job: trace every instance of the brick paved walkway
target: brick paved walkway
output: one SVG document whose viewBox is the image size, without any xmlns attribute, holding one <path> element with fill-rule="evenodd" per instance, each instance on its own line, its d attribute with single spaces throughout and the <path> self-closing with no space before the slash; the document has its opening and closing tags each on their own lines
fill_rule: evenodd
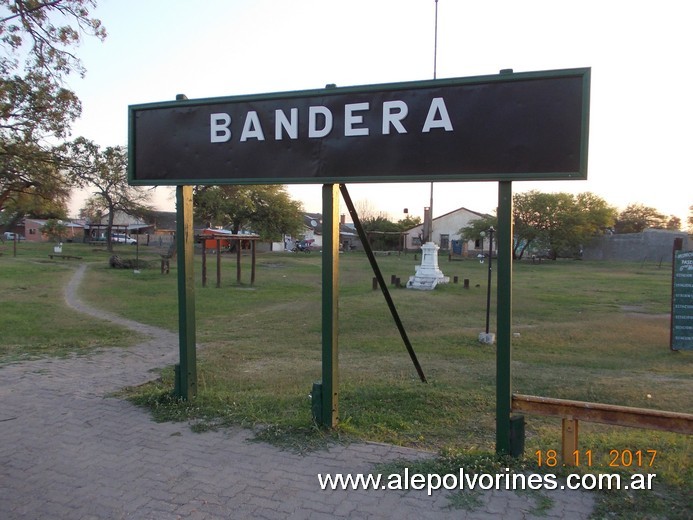
<svg viewBox="0 0 693 520">
<path fill-rule="evenodd" d="M 195 434 L 184 423 L 154 423 L 146 411 L 120 399 L 108 396 L 115 390 L 154 378 L 149 370 L 177 362 L 177 336 L 166 331 L 88 309 L 74 297 L 85 268 L 81 266 L 66 291 L 66 302 L 77 310 L 127 326 L 148 335 L 150 339 L 132 348 L 103 350 L 87 357 L 43 360 L 6 365 L 0 371 L 0 517 L 5 520 L 24 519 L 246 519 L 330 519 L 337 518 L 370 519 L 484 519 L 489 518 L 522 519 L 533 518 L 534 494 L 494 491 L 481 494 L 481 504 L 473 512 L 450 508 L 446 490 L 435 492 L 429 498 L 424 491 L 395 492 L 380 490 L 320 491 L 317 473 L 368 472 L 376 463 L 399 458 L 411 459 L 430 456 L 424 452 L 371 443 L 340 446 L 302 456 L 261 443 L 247 441 L 252 433 L 241 428 Z M 594 503 L 588 494 L 569 491 L 545 491 L 553 503 L 550 510 L 537 518 L 587 519 Z"/>
</svg>

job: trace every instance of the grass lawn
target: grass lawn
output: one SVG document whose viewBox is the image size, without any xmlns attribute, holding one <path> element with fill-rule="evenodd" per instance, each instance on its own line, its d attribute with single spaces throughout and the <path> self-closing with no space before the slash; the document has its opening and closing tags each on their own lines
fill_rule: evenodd
<svg viewBox="0 0 693 520">
<path fill-rule="evenodd" d="M 2 311 L 0 315 L 0 364 L 50 356 L 83 355 L 97 348 L 128 346 L 137 339 L 132 333 L 119 327 L 97 321 L 79 314 L 67 307 L 64 300 L 64 289 L 74 272 L 76 260 L 51 260 L 48 255 L 53 253 L 53 245 L 21 242 L 17 245 L 16 256 L 13 242 L 0 243 L 0 293 L 2 300 Z M 88 260 L 100 262 L 108 257 L 106 253 L 77 244 L 64 244 L 63 252 Z"/>
<path fill-rule="evenodd" d="M 420 382 L 380 292 L 371 290 L 372 272 L 364 254 L 340 254 L 340 370 L 340 426 L 328 436 L 313 427 L 308 396 L 313 382 L 321 378 L 321 254 L 259 254 L 255 286 L 248 286 L 250 257 L 243 257 L 243 283 L 236 284 L 235 255 L 222 255 L 222 287 L 216 288 L 215 257 L 208 257 L 208 286 L 201 286 L 199 254 L 196 258 L 196 317 L 198 341 L 205 346 L 198 353 L 199 395 L 191 404 L 172 400 L 173 368 L 163 369 L 160 383 L 131 390 L 130 397 L 151 407 L 158 420 L 187 420 L 199 430 L 235 423 L 261 429 L 260 438 L 302 447 L 336 439 L 366 439 L 439 451 L 453 465 L 471 454 L 493 452 L 495 440 L 495 347 L 478 344 L 477 336 L 485 327 L 487 265 L 473 260 L 449 262 L 441 256 L 440 267 L 448 277 L 459 276 L 460 283 L 441 286 L 431 293 L 391 288 L 392 296 L 429 383 Z M 517 262 L 513 272 L 513 391 L 519 393 L 677 411 L 690 413 L 693 400 L 693 353 L 668 350 L 671 268 L 655 264 L 562 261 L 537 264 Z M 661 487 L 654 493 L 605 495 L 599 506 L 624 518 L 654 517 L 683 518 L 691 506 L 691 438 L 684 435 L 580 423 L 580 449 L 593 452 L 593 466 L 583 471 L 608 471 L 610 450 L 658 450 L 654 468 L 622 467 L 621 471 L 655 471 Z M 136 275 L 130 270 L 109 269 L 106 254 L 85 252 L 85 261 L 92 262 L 80 295 L 90 303 L 133 319 L 175 330 L 178 317 L 175 261 L 169 275 L 161 275 L 157 265 Z M 27 313 L 19 307 L 48 301 L 54 310 L 54 323 L 64 318 L 58 293 L 71 272 L 70 264 L 49 261 L 36 252 L 30 263 L 4 248 L 0 286 L 17 310 L 15 319 L 19 324 Z M 536 464 L 536 451 L 560 450 L 560 420 L 527 416 L 526 464 Z M 70 332 L 83 322 L 76 318 L 72 325 L 50 330 L 67 346 L 92 337 L 95 344 L 130 342 L 129 336 L 112 329 L 105 338 L 100 328 L 88 334 Z M 410 255 L 377 257 L 386 281 L 394 274 L 406 282 L 418 262 Z M 6 360 L 21 358 L 21 333 L 11 335 L 11 353 L 1 350 Z M 493 291 L 491 327 L 494 331 L 495 295 Z M 470 279 L 470 289 L 463 289 L 462 280 Z"/>
</svg>

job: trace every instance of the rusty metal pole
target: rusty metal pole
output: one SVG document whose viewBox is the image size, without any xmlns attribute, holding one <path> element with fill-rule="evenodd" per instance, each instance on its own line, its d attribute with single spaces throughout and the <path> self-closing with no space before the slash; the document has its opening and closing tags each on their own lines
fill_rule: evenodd
<svg viewBox="0 0 693 520">
<path fill-rule="evenodd" d="M 513 210 L 512 191 L 512 182 L 503 180 L 499 184 L 497 244 L 498 257 L 497 264 L 497 334 L 496 369 L 496 453 L 511 454 L 511 419 L 511 396 L 512 392 L 511 377 L 512 349 L 511 345 L 512 291 Z"/>
<path fill-rule="evenodd" d="M 182 399 L 189 400 L 197 395 L 196 352 L 196 336 L 194 282 L 194 243 L 192 193 L 192 186 L 177 186 L 176 191 L 177 211 L 176 234 L 177 250 L 178 292 L 179 324 L 179 342 L 180 362 L 176 367 L 176 395 Z"/>
<path fill-rule="evenodd" d="M 322 381 L 321 412 L 320 417 L 322 425 L 329 428 L 335 427 L 338 421 L 339 383 L 338 358 L 338 310 L 339 288 L 339 189 L 337 184 L 325 184 L 322 189 L 323 201 L 323 241 L 322 264 Z"/>
</svg>

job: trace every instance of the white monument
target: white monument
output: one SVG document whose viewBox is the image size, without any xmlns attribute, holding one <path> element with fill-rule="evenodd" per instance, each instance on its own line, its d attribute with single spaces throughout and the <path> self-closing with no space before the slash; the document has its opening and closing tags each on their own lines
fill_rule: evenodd
<svg viewBox="0 0 693 520">
<path fill-rule="evenodd" d="M 416 274 L 410 277 L 406 288 L 424 290 L 431 290 L 435 288 L 437 284 L 442 284 L 449 283 L 449 277 L 444 276 L 438 265 L 438 254 L 439 246 L 432 242 L 427 242 L 422 247 L 422 256 L 421 265 L 416 266 Z"/>
</svg>

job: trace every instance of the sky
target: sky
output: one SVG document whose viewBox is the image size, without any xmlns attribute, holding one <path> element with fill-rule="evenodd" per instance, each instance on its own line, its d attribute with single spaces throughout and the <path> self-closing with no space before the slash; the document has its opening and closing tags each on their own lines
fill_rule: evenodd
<svg viewBox="0 0 693 520">
<path fill-rule="evenodd" d="M 87 70 L 85 78 L 69 78 L 68 85 L 83 102 L 83 115 L 73 126 L 73 137 L 83 136 L 103 146 L 127 145 L 127 105 L 174 100 L 181 92 L 191 99 L 316 89 L 335 83 L 339 87 L 434 79 L 434 64 L 437 79 L 496 74 L 503 68 L 521 72 L 591 67 L 588 180 L 560 181 L 514 181 L 514 193 L 534 189 L 546 192 L 595 193 L 620 210 L 632 203 L 641 203 L 682 219 L 684 227 L 693 201 L 693 111 L 691 53 L 693 38 L 685 3 L 678 0 L 643 1 L 639 0 L 523 0 L 438 0 L 437 49 L 435 53 L 436 0 L 204 0 L 99 0 L 94 16 L 102 20 L 109 34 L 104 42 L 88 38 L 76 51 Z M 431 197 L 431 183 L 347 184 L 353 201 L 397 220 L 403 217 L 405 207 L 411 216 L 421 216 Z M 457 182 L 433 184 L 433 217 L 461 208 L 493 214 L 497 205 L 497 182 Z M 321 211 L 321 185 L 289 185 L 288 190 L 310 212 Z M 157 188 L 153 203 L 162 210 L 175 210 L 171 188 Z M 71 212 L 76 214 L 83 201 L 84 193 L 73 198 Z"/>
</svg>

